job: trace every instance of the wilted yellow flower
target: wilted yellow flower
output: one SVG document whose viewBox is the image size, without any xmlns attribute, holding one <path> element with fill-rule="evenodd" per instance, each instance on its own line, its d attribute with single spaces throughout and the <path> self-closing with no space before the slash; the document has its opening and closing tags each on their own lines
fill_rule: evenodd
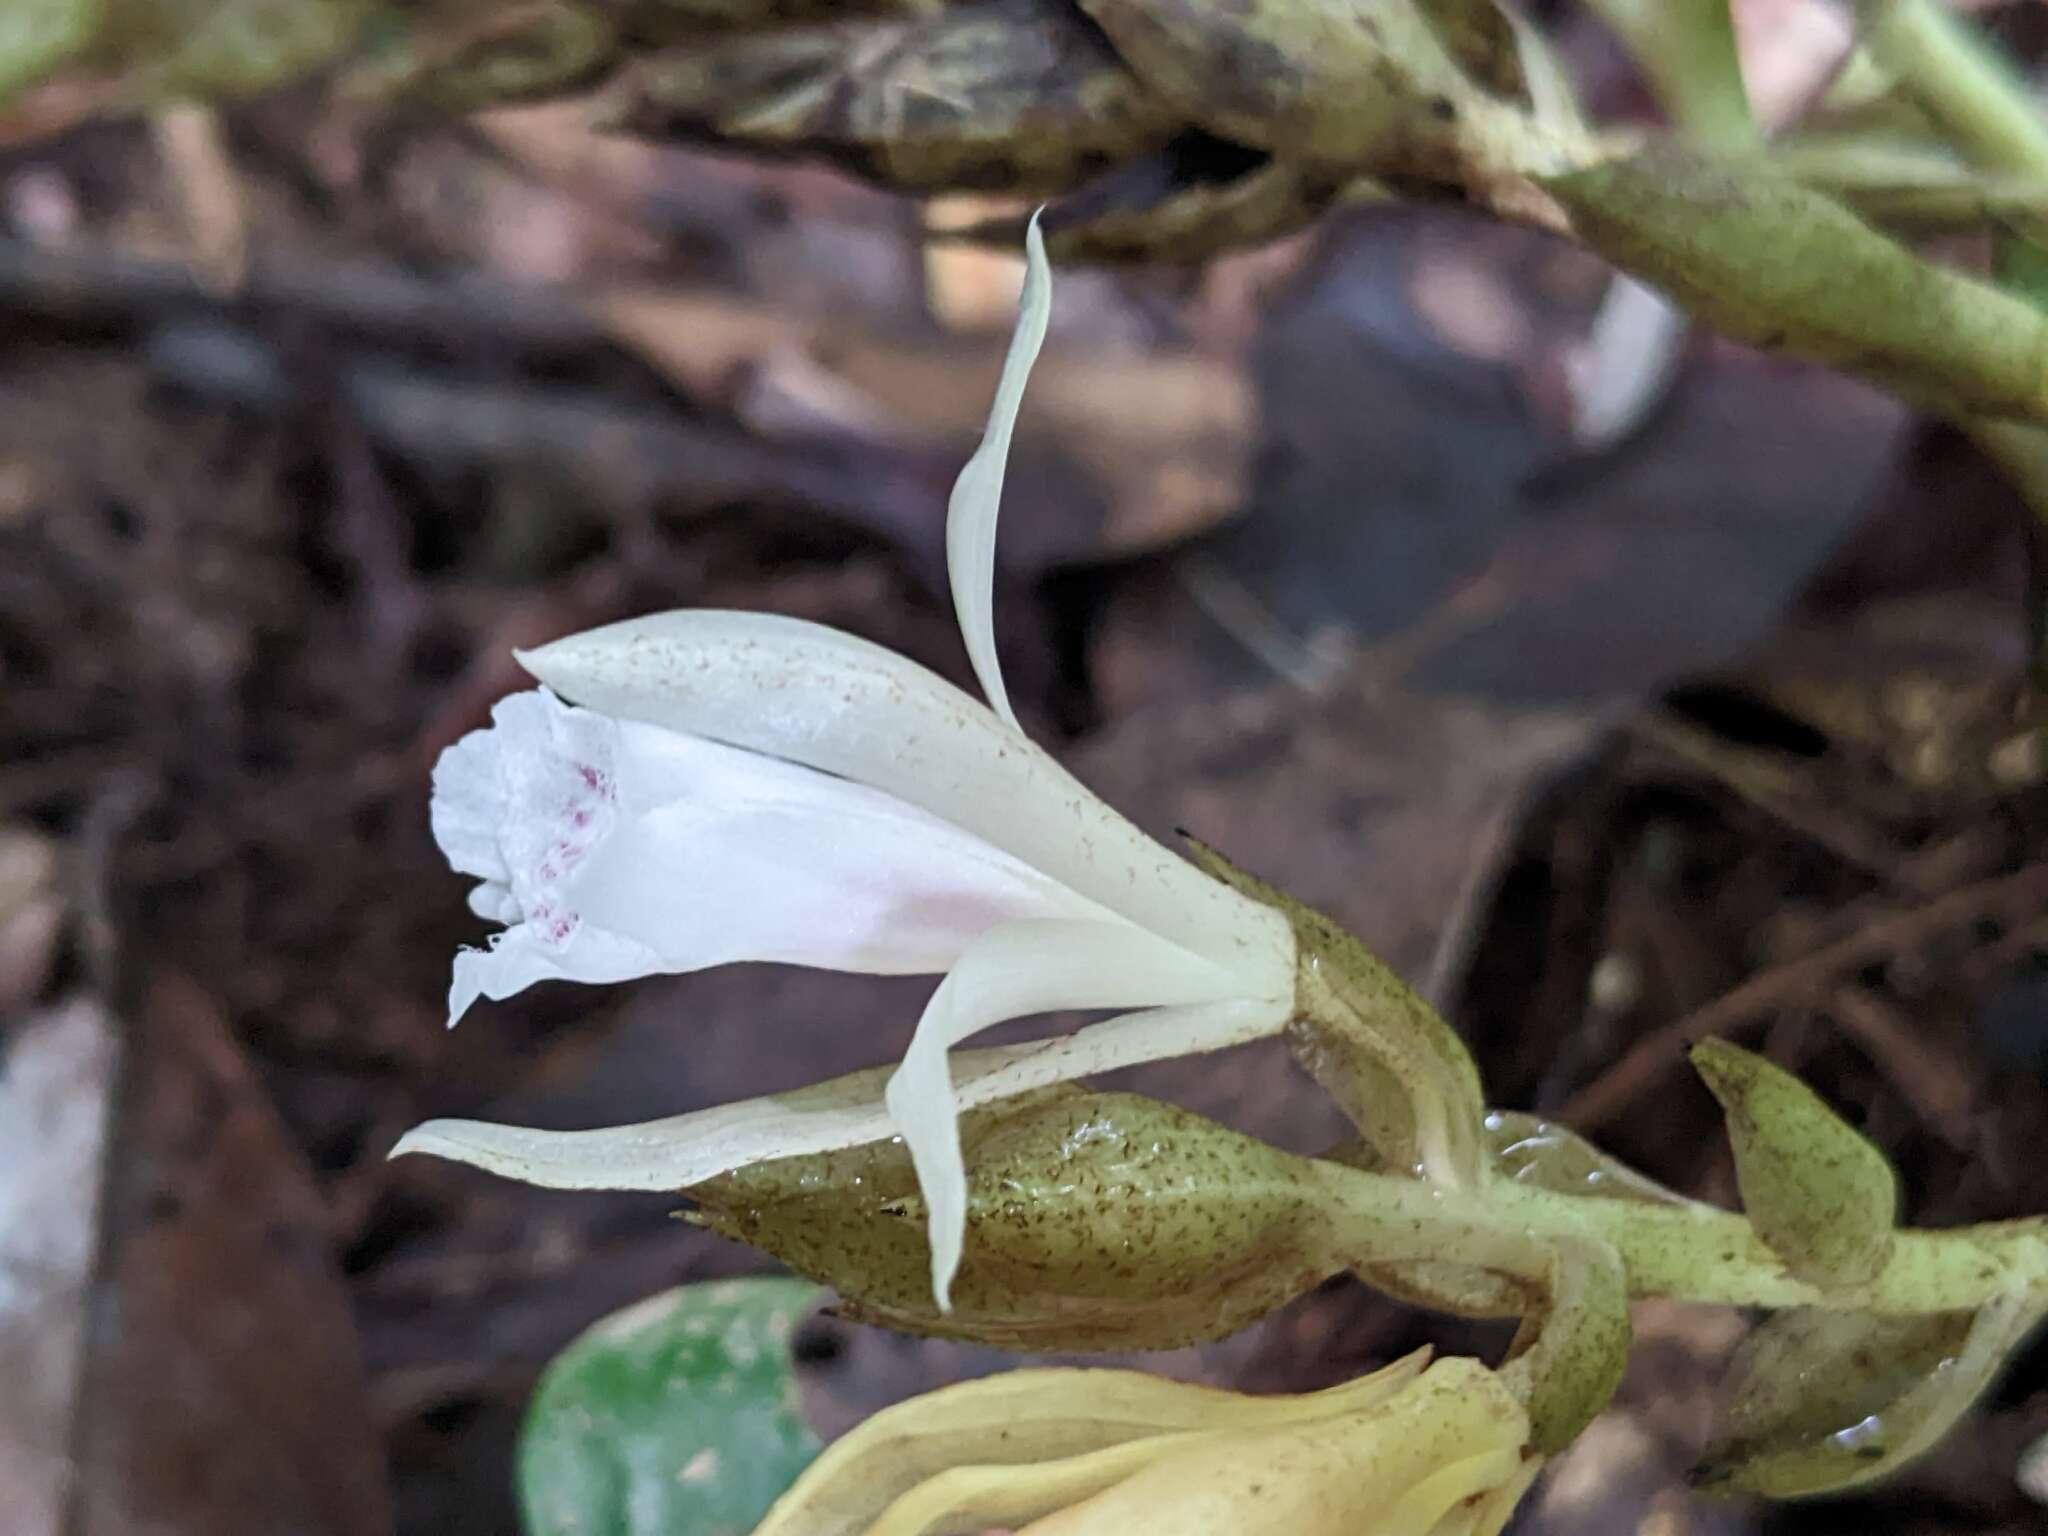
<svg viewBox="0 0 2048 1536">
<path fill-rule="evenodd" d="M 1003 1527 L 1028 1536 L 1488 1536 L 1501 1530 L 1541 1464 L 1528 1450 L 1529 1422 L 1522 1404 L 1488 1368 L 1464 1357 L 1430 1363 L 1426 1349 L 1356 1382 L 1304 1397 L 1251 1397 L 1115 1370 L 1024 1370 L 939 1390 L 880 1413 L 832 1446 L 772 1509 L 755 1536 L 938 1536 Z"/>
</svg>

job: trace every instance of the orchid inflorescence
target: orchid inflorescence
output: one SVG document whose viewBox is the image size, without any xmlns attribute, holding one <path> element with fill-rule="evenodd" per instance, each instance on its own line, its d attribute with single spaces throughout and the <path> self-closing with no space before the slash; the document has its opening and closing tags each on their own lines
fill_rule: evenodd
<svg viewBox="0 0 2048 1536">
<path fill-rule="evenodd" d="M 433 833 L 496 934 L 456 957 L 449 1020 L 545 980 L 610 983 L 743 961 L 938 977 L 900 1064 L 634 1127 L 566 1132 L 437 1119 L 398 1143 L 542 1186 L 683 1192 L 693 1217 L 837 1288 L 851 1317 L 1020 1349 L 1153 1348 L 1224 1336 L 1338 1273 L 1443 1312 L 1522 1321 L 1503 1365 L 1417 1360 L 1310 1399 L 1246 1399 L 1115 1372 L 1026 1373 L 923 1397 L 877 1416 L 812 1466 L 769 1515 L 763 1536 L 925 1536 L 1010 1523 L 1038 1536 L 1197 1531 L 1493 1536 L 1538 1471 L 1609 1402 L 1629 1353 L 1628 1299 L 1653 1293 L 1773 1311 L 1737 1352 L 1723 1432 L 1701 1475 L 1719 1486 L 1796 1496 L 1880 1477 L 1934 1443 L 2048 1308 L 2048 1223 L 2028 1220 L 1940 1233 L 1898 1228 L 1896 1181 L 1884 1156 L 1787 1072 L 1720 1040 L 1703 1042 L 1694 1060 L 1728 1115 L 1745 1215 L 1666 1191 L 1560 1127 L 1486 1105 L 1476 1065 L 1447 1024 L 1338 926 L 1196 843 L 1187 861 L 1136 829 L 1028 739 L 1008 701 L 993 641 L 994 538 L 1009 439 L 1050 311 L 1050 274 L 1034 222 L 1018 323 L 982 443 L 956 481 L 946 520 L 951 595 L 984 704 L 904 657 L 839 631 L 771 614 L 684 610 L 614 624 L 519 654 L 540 687 L 499 701 L 490 725 L 449 747 L 434 770 Z M 1278 1035 L 1356 1124 L 1360 1139 L 1317 1159 L 1295 1156 L 1166 1104 L 1085 1086 L 1096 1073 Z M 995 1023 L 1068 1010 L 1112 1010 L 1111 1018 L 1024 1045 L 954 1050 Z"/>
</svg>

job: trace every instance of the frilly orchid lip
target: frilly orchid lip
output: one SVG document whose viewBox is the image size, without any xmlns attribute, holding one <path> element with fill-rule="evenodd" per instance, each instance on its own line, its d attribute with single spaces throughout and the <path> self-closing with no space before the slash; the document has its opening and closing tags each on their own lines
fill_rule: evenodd
<svg viewBox="0 0 2048 1536">
<path fill-rule="evenodd" d="M 493 728 L 467 736 L 444 755 L 434 774 L 433 829 L 452 865 L 483 880 L 470 900 L 478 914 L 508 924 L 489 950 L 458 954 L 450 1000 L 451 1024 L 480 996 L 503 998 L 543 979 L 607 982 L 741 961 L 779 961 L 875 975 L 946 971 L 977 937 L 999 923 L 1026 919 L 1113 922 L 1112 914 L 1000 850 L 913 806 L 867 787 L 712 740 L 564 704 L 548 690 L 512 694 L 495 707 Z"/>
<path fill-rule="evenodd" d="M 994 534 L 1008 440 L 1050 308 L 1050 279 L 1034 220 L 1020 317 L 986 432 L 949 501 L 947 546 L 956 612 L 987 706 L 904 657 L 830 628 L 767 614 L 683 610 L 615 624 L 519 654 L 543 688 L 500 701 L 491 726 L 451 746 L 434 771 L 433 832 L 453 866 L 480 879 L 472 908 L 505 926 L 488 948 L 456 957 L 450 1023 L 480 997 L 505 998 L 542 979 L 608 982 L 754 959 L 856 972 L 943 974 L 900 1067 L 878 1098 L 870 1088 L 856 1104 L 766 1100 L 645 1126 L 559 1137 L 502 1127 L 438 1121 L 405 1137 L 394 1152 L 431 1151 L 539 1182 L 591 1187 L 674 1187 L 774 1157 L 902 1135 L 929 1201 L 934 1290 L 942 1308 L 962 1242 L 966 1187 L 956 1120 L 958 1106 L 1135 1061 L 1207 1051 L 1278 1030 L 1292 1013 L 1296 946 L 1287 920 L 1182 861 L 1103 803 L 1025 736 L 1010 709 L 996 660 L 992 619 Z M 1133 1011 L 1066 1039 L 979 1060 L 963 1078 L 950 1048 L 998 1021 L 1075 1008 Z"/>
</svg>

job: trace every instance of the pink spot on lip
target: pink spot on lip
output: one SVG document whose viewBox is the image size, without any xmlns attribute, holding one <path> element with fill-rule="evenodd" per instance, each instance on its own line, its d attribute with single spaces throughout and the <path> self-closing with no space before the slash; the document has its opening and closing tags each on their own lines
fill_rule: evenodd
<svg viewBox="0 0 2048 1536">
<path fill-rule="evenodd" d="M 563 944 L 573 933 L 579 924 L 579 918 L 572 912 L 565 912 L 549 903 L 539 907 L 529 914 L 529 922 L 546 943 Z"/>
</svg>

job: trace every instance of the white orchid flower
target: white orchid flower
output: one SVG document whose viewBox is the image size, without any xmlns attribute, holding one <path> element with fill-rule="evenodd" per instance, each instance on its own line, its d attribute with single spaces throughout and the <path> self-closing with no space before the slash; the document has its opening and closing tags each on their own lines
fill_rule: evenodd
<svg viewBox="0 0 2048 1536">
<path fill-rule="evenodd" d="M 452 865 L 481 879 L 470 904 L 503 928 L 486 948 L 456 957 L 450 1024 L 480 997 L 502 999 L 546 978 L 607 983 L 752 959 L 863 973 L 943 975 L 885 1092 L 841 1083 L 628 1127 L 565 1134 L 444 1119 L 414 1129 L 393 1153 L 430 1152 L 548 1187 L 675 1190 L 755 1162 L 903 1136 L 928 1202 L 934 1291 L 942 1308 L 962 1251 L 966 1190 L 956 1117 L 961 1108 L 1136 1062 L 1206 1052 L 1278 1031 L 1293 1013 L 1296 947 L 1286 919 L 1196 870 L 1116 814 L 1024 735 L 1009 705 L 996 660 L 992 622 L 994 533 L 1007 451 L 1024 385 L 1047 326 L 1051 280 L 1034 220 L 1020 317 L 982 444 L 961 473 L 949 502 L 947 546 L 955 608 L 987 707 L 907 658 L 827 627 L 767 614 L 684 610 L 611 625 L 519 655 L 543 687 L 502 700 L 489 727 L 449 747 L 434 771 L 432 830 Z M 951 1048 L 992 1024 L 1052 1010 L 1133 1010 L 1055 1040 L 953 1057 Z"/>
</svg>

